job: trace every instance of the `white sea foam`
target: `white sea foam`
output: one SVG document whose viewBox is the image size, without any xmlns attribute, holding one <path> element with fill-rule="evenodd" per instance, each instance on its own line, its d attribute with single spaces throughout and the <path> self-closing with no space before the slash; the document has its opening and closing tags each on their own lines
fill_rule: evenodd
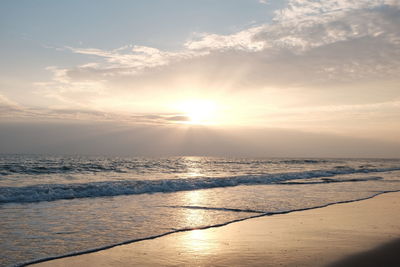
<svg viewBox="0 0 400 267">
<path fill-rule="evenodd" d="M 207 177 L 189 178 L 171 179 L 149 180 L 106 181 L 102 182 L 59 184 L 43 184 L 19 187 L 0 187 L 0 203 L 54 201 L 54 200 L 114 196 L 153 193 L 164 193 L 193 190 L 244 185 L 268 184 L 282 182 L 295 179 L 304 179 L 326 177 L 332 177 L 338 175 L 361 173 L 373 173 L 400 170 L 400 167 L 384 168 L 336 168 L 328 170 L 317 170 L 298 172 L 279 173 L 259 175 L 249 175 L 225 177 Z M 334 182 L 341 182 L 339 179 Z"/>
</svg>

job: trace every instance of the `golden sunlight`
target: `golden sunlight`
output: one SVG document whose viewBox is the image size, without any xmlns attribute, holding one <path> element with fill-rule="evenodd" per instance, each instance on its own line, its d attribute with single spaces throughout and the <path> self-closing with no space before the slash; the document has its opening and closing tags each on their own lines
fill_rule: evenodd
<svg viewBox="0 0 400 267">
<path fill-rule="evenodd" d="M 215 124 L 217 121 L 217 106 L 215 102 L 209 100 L 199 99 L 189 100 L 184 102 L 179 105 L 179 109 L 190 119 L 185 123 L 192 124 Z"/>
</svg>

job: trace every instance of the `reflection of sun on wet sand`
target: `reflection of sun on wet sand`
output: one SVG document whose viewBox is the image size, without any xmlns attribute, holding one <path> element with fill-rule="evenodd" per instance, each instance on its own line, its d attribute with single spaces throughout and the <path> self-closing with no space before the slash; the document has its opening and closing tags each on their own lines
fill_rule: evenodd
<svg viewBox="0 0 400 267">
<path fill-rule="evenodd" d="M 389 193 L 367 200 L 351 203 L 334 205 L 329 207 L 281 215 L 257 218 L 231 224 L 223 227 L 177 233 L 159 238 L 121 246 L 99 252 L 42 263 L 42 266 L 133 266 L 159 265 L 234 266 L 321 266 L 334 263 L 351 255 L 370 250 L 387 242 L 400 237 L 400 193 Z M 377 260 L 393 259 L 394 255 L 390 253 L 383 257 L 376 254 Z"/>
</svg>

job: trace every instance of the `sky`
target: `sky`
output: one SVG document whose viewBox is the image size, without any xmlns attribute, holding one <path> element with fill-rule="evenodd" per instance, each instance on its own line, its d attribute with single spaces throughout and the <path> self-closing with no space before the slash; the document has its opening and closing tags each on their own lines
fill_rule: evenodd
<svg viewBox="0 0 400 267">
<path fill-rule="evenodd" d="M 0 6 L 0 153 L 110 154 L 163 156 L 168 155 L 194 155 L 292 157 L 400 157 L 400 0 L 329 0 L 181 0 L 113 1 L 105 0 L 63 1 L 41 0 L 1 0 Z"/>
</svg>

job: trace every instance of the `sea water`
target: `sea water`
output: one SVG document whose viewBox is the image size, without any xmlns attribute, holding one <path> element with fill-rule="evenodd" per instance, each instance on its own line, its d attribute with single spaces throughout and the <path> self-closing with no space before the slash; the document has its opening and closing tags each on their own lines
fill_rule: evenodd
<svg viewBox="0 0 400 267">
<path fill-rule="evenodd" d="M 81 252 L 180 231 L 219 225 L 256 216 L 271 215 L 323 206 L 340 202 L 364 199 L 386 192 L 400 190 L 400 159 L 357 159 L 253 158 L 171 157 L 161 158 L 14 155 L 0 155 L 0 266 L 12 266 L 43 259 Z"/>
</svg>

